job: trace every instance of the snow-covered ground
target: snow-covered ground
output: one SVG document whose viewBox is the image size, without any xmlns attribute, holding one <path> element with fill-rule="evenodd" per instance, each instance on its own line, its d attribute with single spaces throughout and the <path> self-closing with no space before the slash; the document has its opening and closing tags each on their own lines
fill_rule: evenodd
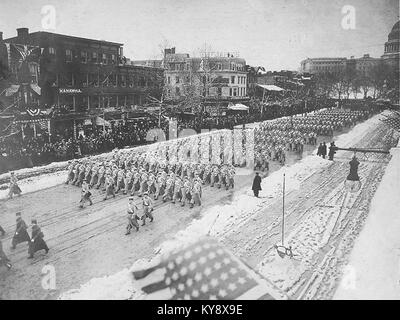
<svg viewBox="0 0 400 320">
<path fill-rule="evenodd" d="M 400 299 L 400 179 L 400 142 L 398 147 L 391 150 L 392 158 L 386 170 L 383 178 L 372 201 L 369 215 L 365 226 L 356 242 L 347 267 L 347 272 L 335 294 L 334 299 Z"/>
<path fill-rule="evenodd" d="M 314 174 L 327 169 L 333 162 L 312 155 L 289 167 L 285 167 L 273 173 L 262 181 L 262 197 L 254 198 L 248 187 L 237 194 L 230 203 L 217 205 L 203 212 L 200 218 L 192 222 L 186 229 L 175 234 L 172 239 L 166 241 L 154 250 L 155 255 L 154 259 L 185 242 L 208 234 L 222 241 L 231 234 L 239 232 L 243 224 L 251 221 L 255 212 L 260 211 L 270 203 L 280 198 L 282 194 L 282 186 L 283 174 L 285 173 L 287 193 L 300 188 L 301 184 Z M 314 253 L 322 248 L 329 241 L 330 231 L 337 227 L 335 222 L 343 220 L 343 213 L 337 207 L 327 212 L 323 210 L 316 211 L 310 210 L 301 223 L 292 230 L 286 240 L 296 247 L 296 254 L 306 258 L 301 261 L 294 259 L 281 259 L 274 250 L 266 255 L 257 267 L 258 271 L 269 279 L 280 285 L 282 289 L 294 286 L 299 280 L 299 276 L 304 273 L 308 265 L 307 257 L 311 257 Z M 76 290 L 71 290 L 60 295 L 60 299 L 124 299 L 141 298 L 132 285 L 131 273 L 129 269 L 124 269 L 118 273 L 108 277 L 93 279 Z M 342 135 L 337 139 L 336 144 L 341 147 L 349 147 L 362 138 L 372 128 L 379 123 L 379 114 L 367 121 L 356 126 L 351 132 Z M 152 260 L 137 261 L 132 268 L 137 268 L 137 263 L 144 265 Z M 333 199 L 339 190 L 334 189 L 330 191 L 329 197 Z M 350 198 L 347 202 L 351 207 L 355 200 Z M 271 228 L 280 223 L 274 222 Z M 253 235 L 256 242 L 258 235 Z"/>
</svg>

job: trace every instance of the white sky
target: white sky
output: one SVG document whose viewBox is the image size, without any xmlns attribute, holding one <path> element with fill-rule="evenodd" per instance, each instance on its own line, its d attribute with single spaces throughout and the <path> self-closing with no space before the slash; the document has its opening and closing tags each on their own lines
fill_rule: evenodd
<svg viewBox="0 0 400 320">
<path fill-rule="evenodd" d="M 366 52 L 375 57 L 380 57 L 383 53 L 383 46 L 392 27 L 399 18 L 399 0 L 158 0 L 25 0 L 0 0 L 0 30 L 5 38 L 16 36 L 16 28 L 28 27 L 31 32 L 43 30 L 41 10 L 43 5 L 52 4 L 56 10 L 56 29 L 47 31 L 58 33 L 124 43 L 124 52 L 127 57 L 135 60 L 156 58 L 160 51 L 160 44 L 166 42 L 177 48 L 177 52 L 193 53 L 205 43 L 216 51 L 231 52 L 238 51 L 248 64 L 265 66 L 267 70 L 298 69 L 301 60 L 307 57 L 330 56 L 360 56 Z M 356 19 L 356 28 L 352 30 L 345 30 L 341 27 L 342 15 L 341 10 L 344 5 L 351 5 L 355 7 Z"/>
</svg>

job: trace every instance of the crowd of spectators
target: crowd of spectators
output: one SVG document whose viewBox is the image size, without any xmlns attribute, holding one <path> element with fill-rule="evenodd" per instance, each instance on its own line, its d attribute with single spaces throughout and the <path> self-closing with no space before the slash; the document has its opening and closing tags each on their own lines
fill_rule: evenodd
<svg viewBox="0 0 400 320">
<path fill-rule="evenodd" d="M 6 138 L 0 141 L 0 173 L 21 168 L 47 164 L 54 161 L 63 161 L 109 151 L 115 148 L 140 145 L 157 141 L 157 138 L 148 140 L 146 135 L 150 129 L 159 128 L 159 120 L 153 117 L 144 118 L 126 121 L 111 125 L 104 130 L 102 126 L 93 126 L 80 130 L 75 139 L 72 129 L 54 133 L 50 138 L 45 130 L 34 136 L 33 132 L 29 133 L 25 132 L 23 140 L 21 133 Z M 300 105 L 286 106 L 271 106 L 260 108 L 260 101 L 252 100 L 249 105 L 249 111 L 232 112 L 228 111 L 224 115 L 215 116 L 205 113 L 198 115 L 175 115 L 177 122 L 177 131 L 187 128 L 193 129 L 197 132 L 214 129 L 233 129 L 234 126 L 271 119 L 283 116 L 292 115 L 327 107 L 327 105 L 319 103 L 308 104 L 307 109 Z M 163 117 L 161 123 L 161 128 L 168 140 L 170 123 Z"/>
</svg>

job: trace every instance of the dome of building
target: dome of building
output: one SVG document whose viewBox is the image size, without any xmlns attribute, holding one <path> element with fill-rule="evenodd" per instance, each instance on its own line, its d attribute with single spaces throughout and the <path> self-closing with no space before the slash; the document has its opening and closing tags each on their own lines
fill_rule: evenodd
<svg viewBox="0 0 400 320">
<path fill-rule="evenodd" d="M 400 35 L 400 21 L 397 21 L 394 25 L 391 31 L 388 36 L 388 41 L 395 40 L 399 41 Z"/>
</svg>

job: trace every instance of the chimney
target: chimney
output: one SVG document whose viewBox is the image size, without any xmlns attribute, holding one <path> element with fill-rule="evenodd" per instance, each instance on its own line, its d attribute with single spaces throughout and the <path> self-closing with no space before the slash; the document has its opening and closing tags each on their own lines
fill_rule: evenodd
<svg viewBox="0 0 400 320">
<path fill-rule="evenodd" d="M 175 54 L 175 48 L 174 46 L 171 50 L 171 53 L 174 54 Z"/>
<path fill-rule="evenodd" d="M 29 29 L 27 28 L 18 28 L 17 31 L 17 37 L 23 39 L 21 40 L 26 40 L 28 37 L 29 33 Z"/>
<path fill-rule="evenodd" d="M 0 31 L 0 41 L 3 41 L 3 32 Z"/>
</svg>

